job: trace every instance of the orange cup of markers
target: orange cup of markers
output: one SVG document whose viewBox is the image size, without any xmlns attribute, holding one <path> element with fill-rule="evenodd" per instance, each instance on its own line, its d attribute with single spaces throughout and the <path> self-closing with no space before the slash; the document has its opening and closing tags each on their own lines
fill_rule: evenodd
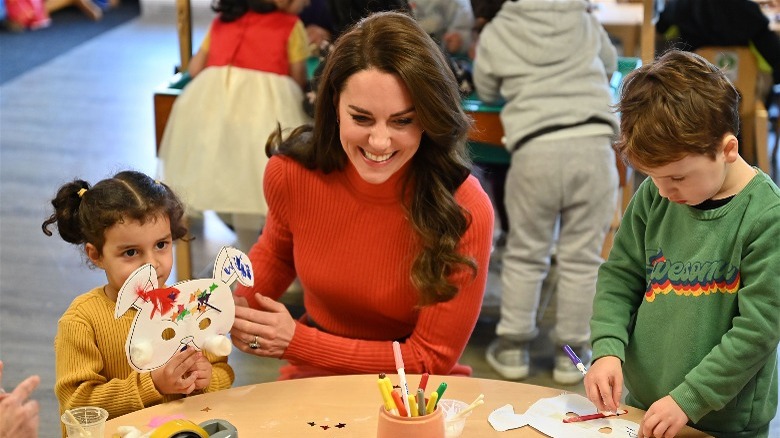
<svg viewBox="0 0 780 438">
<path fill-rule="evenodd" d="M 427 415 L 414 417 L 402 417 L 391 413 L 386 410 L 384 406 L 380 406 L 377 426 L 377 438 L 403 438 L 412 437 L 441 438 L 445 438 L 445 428 L 444 417 L 441 409 L 437 407 L 433 413 Z"/>
</svg>

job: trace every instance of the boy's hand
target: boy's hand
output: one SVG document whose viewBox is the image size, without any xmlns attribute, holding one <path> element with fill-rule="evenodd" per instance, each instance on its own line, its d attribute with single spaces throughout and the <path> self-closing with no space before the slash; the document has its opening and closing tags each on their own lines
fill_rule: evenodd
<svg viewBox="0 0 780 438">
<path fill-rule="evenodd" d="M 198 358 L 198 351 L 193 348 L 187 348 L 186 350 L 177 353 L 163 366 L 151 372 L 151 377 L 158 391 L 162 394 L 189 394 L 195 390 L 195 382 L 198 377 L 198 372 L 189 372 L 196 362 Z"/>
<path fill-rule="evenodd" d="M 638 436 L 643 437 L 670 438 L 675 436 L 689 420 L 687 416 L 673 399 L 668 395 L 653 403 L 647 411 L 640 425 Z"/>
<path fill-rule="evenodd" d="M 594 403 L 599 411 L 609 411 L 613 412 L 617 410 L 620 404 L 623 383 L 622 366 L 620 359 L 614 356 L 606 356 L 598 359 L 594 362 L 588 371 L 584 379 L 584 385 L 588 399 Z"/>
<path fill-rule="evenodd" d="M 212 365 L 206 356 L 201 352 L 197 352 L 198 359 L 188 372 L 196 375 L 197 377 L 194 383 L 195 387 L 195 390 L 204 390 L 210 383 L 212 375 Z"/>
</svg>

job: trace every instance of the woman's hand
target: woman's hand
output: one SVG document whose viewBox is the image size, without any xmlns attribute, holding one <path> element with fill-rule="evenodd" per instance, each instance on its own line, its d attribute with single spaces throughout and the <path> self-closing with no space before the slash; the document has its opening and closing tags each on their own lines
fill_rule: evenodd
<svg viewBox="0 0 780 438">
<path fill-rule="evenodd" d="M 296 324 L 286 307 L 281 303 L 260 294 L 255 294 L 255 299 L 258 304 L 257 310 L 247 306 L 247 301 L 242 298 L 236 298 L 236 308 L 235 319 L 231 333 L 231 338 L 234 345 L 242 351 L 264 357 L 281 358 L 291 341 L 294 335 Z"/>
</svg>

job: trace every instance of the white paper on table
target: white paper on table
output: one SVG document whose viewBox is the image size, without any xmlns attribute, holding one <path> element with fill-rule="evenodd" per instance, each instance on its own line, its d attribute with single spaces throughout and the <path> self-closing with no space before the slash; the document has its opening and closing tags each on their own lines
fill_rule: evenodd
<svg viewBox="0 0 780 438">
<path fill-rule="evenodd" d="M 512 405 L 508 404 L 493 411 L 488 417 L 488 421 L 494 429 L 500 432 L 525 426 L 529 424 L 525 415 L 519 414 L 515 414 Z"/>
<path fill-rule="evenodd" d="M 584 438 L 637 438 L 639 425 L 634 422 L 616 417 L 610 417 L 573 423 L 563 423 L 563 419 L 571 412 L 580 415 L 587 415 L 597 413 L 597 408 L 586 398 L 577 394 L 563 394 L 556 397 L 540 399 L 529 408 L 525 414 L 515 414 L 511 405 L 506 405 L 492 412 L 489 416 L 488 421 L 497 431 L 504 431 L 529 425 L 535 429 L 553 438 L 569 438 L 573 436 Z"/>
</svg>

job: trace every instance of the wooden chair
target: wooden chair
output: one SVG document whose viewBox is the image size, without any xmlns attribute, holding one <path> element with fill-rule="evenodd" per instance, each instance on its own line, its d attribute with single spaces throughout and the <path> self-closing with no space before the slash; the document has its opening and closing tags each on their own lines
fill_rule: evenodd
<svg viewBox="0 0 780 438">
<path fill-rule="evenodd" d="M 754 54 L 746 47 L 712 47 L 699 48 L 696 52 L 723 70 L 741 94 L 740 110 L 741 128 L 740 154 L 751 164 L 756 164 L 761 170 L 769 174 L 771 170 L 768 147 L 768 113 L 762 101 L 757 97 L 756 88 L 758 73 L 758 63 Z"/>
</svg>

